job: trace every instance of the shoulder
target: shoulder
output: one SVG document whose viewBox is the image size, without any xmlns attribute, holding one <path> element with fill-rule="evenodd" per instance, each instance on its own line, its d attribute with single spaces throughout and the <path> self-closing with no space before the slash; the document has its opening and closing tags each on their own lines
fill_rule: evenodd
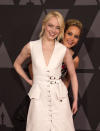
<svg viewBox="0 0 100 131">
<path fill-rule="evenodd" d="M 42 41 L 39 39 L 38 40 L 32 41 L 29 42 L 30 46 L 34 46 Z"/>
<path fill-rule="evenodd" d="M 28 44 L 25 44 L 22 50 L 24 50 L 30 52 L 30 42 L 26 43 Z"/>
<path fill-rule="evenodd" d="M 75 64 L 76 63 L 79 63 L 79 57 L 77 55 L 74 59 Z"/>
<path fill-rule="evenodd" d="M 24 45 L 23 50 L 25 50 L 30 53 L 31 49 L 34 45 L 37 45 L 34 43 L 39 43 L 39 40 L 35 40 L 37 41 L 30 41 L 26 44 Z"/>
<path fill-rule="evenodd" d="M 65 52 L 68 48 L 64 45 L 61 43 L 57 41 L 57 44 L 59 48 L 65 50 Z"/>
<path fill-rule="evenodd" d="M 32 41 L 29 42 L 29 47 L 30 49 L 34 49 L 38 47 L 40 44 L 41 40 L 39 38 L 38 40 Z"/>
</svg>

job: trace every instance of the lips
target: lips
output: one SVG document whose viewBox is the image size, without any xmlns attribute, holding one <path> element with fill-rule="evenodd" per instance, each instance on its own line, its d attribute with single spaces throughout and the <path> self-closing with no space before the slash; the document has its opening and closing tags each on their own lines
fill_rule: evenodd
<svg viewBox="0 0 100 131">
<path fill-rule="evenodd" d="M 64 42 L 65 46 L 68 46 L 66 47 L 70 48 L 74 46 L 74 42 L 68 40 Z"/>
<path fill-rule="evenodd" d="M 54 33 L 49 32 L 49 34 L 51 37 L 55 37 L 58 36 Z"/>
<path fill-rule="evenodd" d="M 73 45 L 73 42 L 69 40 L 65 41 L 70 45 Z"/>
</svg>

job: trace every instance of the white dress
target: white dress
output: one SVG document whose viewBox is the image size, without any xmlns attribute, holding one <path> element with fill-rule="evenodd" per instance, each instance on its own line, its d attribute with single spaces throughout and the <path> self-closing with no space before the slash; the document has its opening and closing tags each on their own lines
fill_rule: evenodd
<svg viewBox="0 0 100 131">
<path fill-rule="evenodd" d="M 72 113 L 70 107 L 67 91 L 67 89 L 61 79 L 60 80 L 61 74 L 61 69 L 64 56 L 67 49 L 65 46 L 60 43 L 56 41 L 55 42 L 55 46 L 51 57 L 49 62 L 48 66 L 46 65 L 45 60 L 43 55 L 41 39 L 38 40 L 30 42 L 31 54 L 32 61 L 33 79 L 33 84 L 28 94 L 31 99 L 27 118 L 26 131 L 75 131 L 73 123 Z"/>
</svg>

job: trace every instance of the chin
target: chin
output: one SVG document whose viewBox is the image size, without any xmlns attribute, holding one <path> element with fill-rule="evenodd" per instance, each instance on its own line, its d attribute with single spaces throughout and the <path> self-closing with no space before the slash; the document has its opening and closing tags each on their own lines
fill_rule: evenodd
<svg viewBox="0 0 100 131">
<path fill-rule="evenodd" d="M 67 44 L 68 47 L 71 48 L 75 46 L 76 45 L 71 45 Z"/>
<path fill-rule="evenodd" d="M 49 40 L 53 40 L 57 37 L 48 37 Z"/>
</svg>

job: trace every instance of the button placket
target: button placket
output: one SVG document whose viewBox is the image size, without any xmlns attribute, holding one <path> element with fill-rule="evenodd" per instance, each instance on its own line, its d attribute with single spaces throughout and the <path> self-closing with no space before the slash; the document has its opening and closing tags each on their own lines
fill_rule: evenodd
<svg viewBox="0 0 100 131">
<path fill-rule="evenodd" d="M 49 119 L 52 123 L 53 116 L 52 107 L 53 109 L 52 104 L 52 98 L 51 100 L 52 96 L 51 98 L 52 93 L 51 93 L 53 86 L 54 85 L 58 83 L 57 79 L 58 80 L 60 79 L 55 77 L 56 76 L 51 75 L 51 74 L 48 70 L 47 72 L 48 79 L 47 83 L 48 87 L 47 85 L 48 89 L 48 111 L 49 115 Z"/>
<path fill-rule="evenodd" d="M 51 101 L 52 103 L 51 96 L 51 91 L 49 86 L 48 93 L 48 107 L 49 115 L 50 119 L 49 117 L 50 121 L 52 121 L 52 105 Z"/>
</svg>

